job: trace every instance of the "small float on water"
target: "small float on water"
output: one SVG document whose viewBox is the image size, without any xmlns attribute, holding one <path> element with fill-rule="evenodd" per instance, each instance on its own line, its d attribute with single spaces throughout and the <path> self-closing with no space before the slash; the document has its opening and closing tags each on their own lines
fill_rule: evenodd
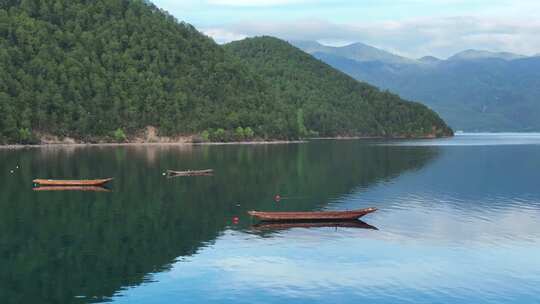
<svg viewBox="0 0 540 304">
<path fill-rule="evenodd" d="M 212 176 L 215 170 L 211 169 L 206 169 L 204 170 L 189 170 L 183 171 L 167 170 L 167 176 L 170 177 L 190 176 Z"/>
<path fill-rule="evenodd" d="M 77 186 L 81 187 L 92 186 L 96 187 L 105 185 L 107 183 L 113 180 L 113 178 L 104 178 L 106 179 L 83 180 L 67 180 L 45 179 L 34 179 L 33 182 L 35 185 L 44 186 Z"/>
<path fill-rule="evenodd" d="M 250 211 L 247 213 L 263 221 L 277 222 L 306 221 L 348 221 L 355 220 L 370 213 L 377 211 L 377 208 L 366 208 L 364 209 L 346 211 L 326 211 L 304 212 L 272 212 Z"/>
</svg>

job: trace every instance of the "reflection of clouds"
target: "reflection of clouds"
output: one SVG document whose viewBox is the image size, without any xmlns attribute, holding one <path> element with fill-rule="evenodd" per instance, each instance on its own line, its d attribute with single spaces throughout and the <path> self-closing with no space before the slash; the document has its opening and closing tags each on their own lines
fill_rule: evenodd
<svg viewBox="0 0 540 304">
<path fill-rule="evenodd" d="M 523 210 L 519 209 L 492 210 L 456 209 L 445 205 L 420 212 L 416 210 L 421 204 L 409 208 L 385 210 L 373 215 L 371 222 L 376 223 L 381 232 L 376 236 L 381 239 L 426 242 L 439 245 L 467 246 L 473 244 L 481 246 L 488 246 L 501 244 L 507 242 L 531 241 L 540 238 L 540 210 L 528 209 Z"/>
<path fill-rule="evenodd" d="M 498 248 L 495 252 L 493 247 L 479 246 L 450 249 L 444 246 L 434 246 L 412 242 L 394 242 L 387 239 L 373 239 L 378 233 L 369 233 L 369 238 L 354 237 L 357 231 L 346 229 L 347 237 L 342 237 L 336 242 L 320 242 L 315 248 L 311 241 L 304 242 L 303 234 L 318 234 L 314 231 L 305 231 L 299 229 L 266 241 L 265 246 L 255 246 L 248 252 L 243 252 L 239 256 L 232 256 L 210 262 L 211 266 L 227 272 L 239 286 L 260 285 L 261 288 L 274 288 L 278 290 L 288 287 L 303 289 L 314 287 L 321 287 L 315 292 L 323 292 L 334 289 L 379 288 L 397 285 L 405 289 L 441 289 L 446 287 L 458 289 L 466 288 L 477 278 L 468 276 L 481 269 L 477 274 L 484 272 L 493 274 L 502 273 L 518 276 L 513 271 L 527 269 L 540 271 L 540 260 L 534 258 L 540 253 L 538 247 L 533 244 L 522 243 L 512 248 Z M 227 234 L 216 244 L 227 243 L 243 235 Z M 475 282 L 474 286 L 484 289 L 493 289 L 492 283 Z M 327 231 L 326 236 L 337 233 Z M 504 260 L 505 263 L 491 263 Z"/>
<path fill-rule="evenodd" d="M 518 295 L 527 299 L 532 298 L 540 279 L 539 238 L 533 243 L 519 242 L 510 247 L 482 246 L 454 247 L 442 246 L 402 239 L 379 238 L 379 232 L 350 229 L 293 229 L 270 238 L 264 238 L 240 232 L 227 231 L 211 246 L 205 248 L 186 261 L 176 263 L 170 272 L 157 274 L 153 282 L 122 293 L 126 302 L 136 301 L 141 295 L 150 298 L 159 294 L 159 290 L 168 290 L 172 299 L 181 296 L 189 296 L 206 298 L 210 292 L 216 299 L 233 299 L 239 303 L 263 302 L 267 299 L 278 298 L 306 298 L 328 301 L 342 296 L 348 302 L 357 299 L 391 299 L 412 300 L 407 296 L 422 295 L 424 299 L 416 302 L 430 303 L 429 299 L 465 299 L 476 302 L 490 299 L 499 300 Z M 315 235 L 322 236 L 323 241 L 314 243 Z M 338 238 L 327 242 L 332 235 Z"/>
<path fill-rule="evenodd" d="M 509 134 L 497 134 L 493 135 L 462 135 L 448 141 L 464 147 L 441 147 L 440 157 L 418 171 L 405 173 L 390 181 L 364 189 L 359 189 L 338 199 L 343 202 L 335 207 L 351 209 L 372 205 L 380 209 L 365 220 L 375 225 L 381 230 L 377 237 L 392 240 L 414 241 L 422 243 L 429 242 L 433 245 L 474 246 L 509 246 L 513 243 L 526 242 L 537 242 L 540 237 L 540 194 L 537 185 L 539 164 L 537 154 L 540 134 L 513 135 Z M 498 146 L 486 147 L 471 147 L 467 144 L 484 144 L 498 142 Z M 425 143 L 437 144 L 437 141 L 418 141 L 418 145 Z M 521 144 L 528 141 L 535 145 L 525 146 Z M 410 141 L 411 146 L 417 145 L 415 141 Z M 442 139 L 443 146 L 448 140 Z"/>
<path fill-rule="evenodd" d="M 446 197 L 442 198 L 431 194 L 423 196 L 415 194 L 410 196 L 407 191 L 409 183 L 405 182 L 399 190 L 391 190 L 384 184 L 380 184 L 365 192 L 354 194 L 340 207 L 352 209 L 361 206 L 366 206 L 367 202 L 379 200 L 385 202 L 380 204 L 373 204 L 381 210 L 365 218 L 367 222 L 377 226 L 380 230 L 376 237 L 381 239 L 423 242 L 446 245 L 463 246 L 474 244 L 487 246 L 507 242 L 537 240 L 540 236 L 540 207 L 535 199 L 513 198 L 487 197 L 482 201 L 453 198 Z M 405 174 L 394 182 L 394 189 L 399 187 L 397 185 L 411 175 Z"/>
<path fill-rule="evenodd" d="M 513 146 L 518 145 L 540 145 L 540 133 L 465 133 L 463 134 L 458 134 L 452 138 L 442 138 L 430 140 L 405 140 L 393 141 L 382 143 L 379 145 L 390 146 L 409 146 L 413 147 L 426 146 L 505 146 L 509 145 Z"/>
</svg>

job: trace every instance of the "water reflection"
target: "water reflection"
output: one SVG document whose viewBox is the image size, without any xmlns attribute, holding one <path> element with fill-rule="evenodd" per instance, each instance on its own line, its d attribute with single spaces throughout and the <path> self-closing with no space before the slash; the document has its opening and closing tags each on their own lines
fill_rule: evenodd
<svg viewBox="0 0 540 304">
<path fill-rule="evenodd" d="M 269 238 L 228 230 L 212 245 L 201 250 L 196 256 L 177 262 L 168 272 L 152 274 L 151 279 L 155 282 L 122 291 L 113 301 L 120 303 L 150 303 L 169 302 L 190 303 L 202 299 L 211 303 L 253 303 L 261 301 L 277 303 L 303 302 L 332 303 L 356 303 L 360 300 L 374 303 L 536 303 L 540 261 L 535 257 L 539 250 L 532 246 L 523 245 L 508 247 L 472 246 L 468 248 L 456 248 L 440 244 L 436 246 L 418 241 L 391 241 L 376 238 L 382 231 L 358 229 L 341 229 L 338 234 L 331 228 L 316 229 L 294 229 L 274 234 Z"/>
<path fill-rule="evenodd" d="M 305 145 L 186 147 L 169 146 L 76 148 L 54 148 L 0 151 L 0 210 L 0 297 L 4 303 L 32 303 L 93 302 L 107 300 L 121 289 L 142 284 L 149 274 L 169 270 L 178 257 L 189 257 L 214 242 L 228 229 L 247 231 L 251 229 L 251 222 L 245 211 L 253 209 L 283 211 L 324 209 L 328 203 L 358 187 L 366 189 L 379 182 L 389 180 L 409 170 L 417 170 L 437 157 L 437 148 L 413 148 L 373 147 L 360 142 L 351 142 L 338 145 L 322 142 Z M 105 194 L 93 192 L 69 191 L 32 191 L 31 182 L 37 176 L 61 176 L 65 178 L 83 179 L 109 175 L 115 178 L 114 192 Z M 213 168 L 216 174 L 211 178 L 168 179 L 161 174 L 168 168 Z M 276 203 L 273 199 L 276 193 L 295 198 Z"/>
<path fill-rule="evenodd" d="M 253 225 L 253 231 L 269 231 L 286 230 L 296 228 L 319 228 L 323 227 L 330 228 L 354 228 L 367 229 L 378 230 L 376 227 L 359 220 L 353 220 L 351 221 L 342 221 L 330 222 L 326 221 L 312 222 L 283 222 L 279 223 L 273 222 L 263 222 Z"/>
<path fill-rule="evenodd" d="M 356 190 L 333 198 L 332 209 L 352 209 L 369 204 L 379 207 L 380 211 L 371 215 L 369 221 L 375 223 L 380 230 L 323 227 L 306 229 L 296 228 L 272 230 L 268 233 L 228 229 L 213 242 L 191 257 L 174 264 L 169 272 L 147 275 L 154 282 L 119 292 L 113 301 L 123 303 L 191 302 L 195 301 L 247 303 L 261 302 L 278 303 L 302 302 L 331 303 L 397 303 L 537 303 L 540 283 L 540 191 L 536 184 L 539 179 L 540 145 L 510 145 L 511 139 L 506 139 L 501 146 L 471 145 L 445 145 L 436 158 L 420 170 L 408 170 L 392 179 L 382 179 L 377 183 L 366 186 L 360 185 Z"/>
<path fill-rule="evenodd" d="M 382 142 L 379 144 L 386 145 L 411 146 L 493 146 L 499 146 L 508 145 L 512 146 L 521 145 L 540 145 L 540 133 L 461 133 L 452 138 L 442 138 L 434 140 L 399 140 L 387 142 Z"/>
<path fill-rule="evenodd" d="M 40 187 L 35 187 L 34 186 L 33 191 L 76 191 L 101 192 L 111 192 L 112 190 L 108 188 L 99 186 L 38 186 Z"/>
</svg>

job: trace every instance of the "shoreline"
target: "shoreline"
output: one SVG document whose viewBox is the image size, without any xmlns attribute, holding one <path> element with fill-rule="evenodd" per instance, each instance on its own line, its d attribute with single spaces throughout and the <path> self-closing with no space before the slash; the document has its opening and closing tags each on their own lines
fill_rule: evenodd
<svg viewBox="0 0 540 304">
<path fill-rule="evenodd" d="M 455 133 L 454 135 L 448 135 L 439 137 L 433 136 L 429 136 L 409 137 L 403 136 L 399 137 L 399 136 L 394 137 L 374 136 L 348 136 L 326 137 L 319 137 L 309 138 L 309 140 L 428 140 L 439 139 L 450 138 L 455 137 Z"/>
<path fill-rule="evenodd" d="M 293 140 L 289 141 L 285 140 L 277 140 L 275 141 L 252 141 L 230 142 L 204 142 L 198 143 L 178 141 L 180 142 L 137 142 L 115 143 L 65 143 L 61 142 L 55 143 L 49 143 L 25 145 L 20 144 L 4 145 L 0 145 L 0 150 L 17 149 L 51 148 L 78 147 L 124 147 L 147 146 L 206 146 L 229 145 L 263 145 L 286 144 L 292 144 L 307 143 L 309 140 Z"/>
<path fill-rule="evenodd" d="M 222 142 L 200 142 L 178 141 L 149 142 L 139 141 L 120 143 L 88 143 L 66 142 L 50 142 L 38 144 L 23 145 L 23 144 L 0 145 L 0 150 L 17 149 L 50 148 L 77 147 L 125 147 L 148 146 L 207 146 L 230 145 L 265 145 L 288 144 L 294 144 L 307 143 L 312 140 L 427 140 L 449 138 L 454 137 L 455 136 L 434 137 L 430 136 L 418 137 L 392 137 L 370 136 L 348 136 L 326 137 L 318 137 L 295 140 L 270 140 L 266 141 L 262 140 L 250 141 Z"/>
</svg>

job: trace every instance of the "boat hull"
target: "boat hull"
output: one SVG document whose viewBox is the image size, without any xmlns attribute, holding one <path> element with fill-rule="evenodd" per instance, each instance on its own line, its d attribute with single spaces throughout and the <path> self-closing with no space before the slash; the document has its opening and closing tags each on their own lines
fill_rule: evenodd
<svg viewBox="0 0 540 304">
<path fill-rule="evenodd" d="M 366 208 L 364 209 L 345 211 L 330 211 L 308 212 L 270 212 L 250 211 L 247 213 L 263 221 L 347 221 L 354 220 L 378 210 L 375 208 Z"/>
<path fill-rule="evenodd" d="M 37 185 L 44 186 L 102 186 L 107 183 L 113 180 L 113 178 L 105 178 L 107 179 L 85 180 L 63 180 L 41 179 L 37 179 L 33 180 L 33 183 Z"/>
</svg>

